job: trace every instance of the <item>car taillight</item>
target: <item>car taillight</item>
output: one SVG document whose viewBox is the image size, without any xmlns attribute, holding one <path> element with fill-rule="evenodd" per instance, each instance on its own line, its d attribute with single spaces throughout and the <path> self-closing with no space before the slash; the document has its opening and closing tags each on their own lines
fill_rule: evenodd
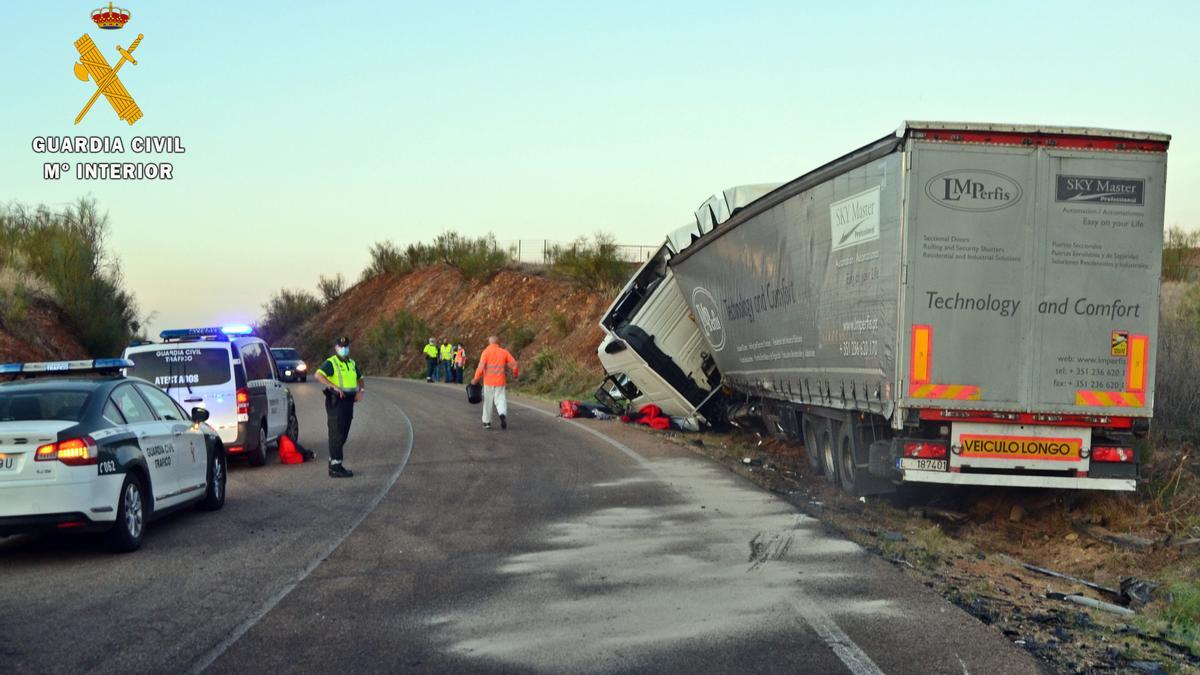
<svg viewBox="0 0 1200 675">
<path fill-rule="evenodd" d="M 947 447 L 945 443 L 932 442 L 926 441 L 910 441 L 904 443 L 904 457 L 913 458 L 925 458 L 930 459 L 945 458 L 947 455 Z"/>
<path fill-rule="evenodd" d="M 227 453 L 232 454 L 240 453 L 244 451 L 244 446 L 239 446 L 233 445 L 235 446 L 228 446 Z"/>
<path fill-rule="evenodd" d="M 35 461 L 57 461 L 70 466 L 77 466 L 96 465 L 98 461 L 98 451 L 94 440 L 87 435 L 80 438 L 66 440 L 41 446 L 35 452 Z"/>
<path fill-rule="evenodd" d="M 239 388 L 236 392 L 237 413 L 239 416 L 244 415 L 248 415 L 250 411 L 250 399 L 248 389 L 244 388 Z"/>
<path fill-rule="evenodd" d="M 1134 452 L 1132 448 L 1126 447 L 1093 447 L 1091 457 L 1093 462 L 1120 463 L 1128 463 L 1134 461 Z"/>
</svg>

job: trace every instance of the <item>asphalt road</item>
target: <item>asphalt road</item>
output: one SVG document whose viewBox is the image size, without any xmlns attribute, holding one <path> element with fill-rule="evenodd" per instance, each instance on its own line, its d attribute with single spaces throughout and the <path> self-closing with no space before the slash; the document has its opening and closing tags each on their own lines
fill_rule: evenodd
<svg viewBox="0 0 1200 675">
<path fill-rule="evenodd" d="M 376 671 L 618 672 L 1037 673 L 1039 665 L 997 633 L 769 493 L 678 447 L 614 421 L 560 421 L 546 404 L 513 398 L 509 431 L 484 431 L 459 387 L 373 378 L 353 424 L 346 462 L 358 475 L 346 481 L 326 477 L 324 413 L 315 384 L 293 384 L 301 419 L 301 441 L 322 459 L 313 465 L 232 466 L 227 505 L 218 513 L 183 512 L 151 525 L 141 552 L 109 555 L 91 538 L 31 537 L 0 538 L 0 670 L 8 672 L 343 672 Z"/>
</svg>

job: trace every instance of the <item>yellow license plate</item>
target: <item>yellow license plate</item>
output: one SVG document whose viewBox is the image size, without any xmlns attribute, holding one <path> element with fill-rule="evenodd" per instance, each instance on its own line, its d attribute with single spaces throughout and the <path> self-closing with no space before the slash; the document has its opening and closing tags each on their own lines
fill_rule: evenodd
<svg viewBox="0 0 1200 675">
<path fill-rule="evenodd" d="M 1082 438 L 1051 438 L 964 434 L 960 436 L 961 456 L 966 458 L 1017 459 L 1029 459 L 1059 461 L 1079 461 L 1082 444 Z"/>
</svg>

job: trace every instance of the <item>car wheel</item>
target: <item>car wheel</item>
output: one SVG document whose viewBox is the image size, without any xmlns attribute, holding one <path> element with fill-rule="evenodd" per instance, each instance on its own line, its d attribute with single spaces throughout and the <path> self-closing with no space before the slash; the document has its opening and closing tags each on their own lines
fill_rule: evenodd
<svg viewBox="0 0 1200 675">
<path fill-rule="evenodd" d="M 108 546 L 116 552 L 131 552 L 138 549 L 142 545 L 146 520 L 146 503 L 143 484 L 140 478 L 134 474 L 128 474 L 122 485 L 115 523 L 107 536 Z"/>
<path fill-rule="evenodd" d="M 213 511 L 221 509 L 224 505 L 227 485 L 227 463 L 224 453 L 214 449 L 208 463 L 206 492 L 204 497 L 197 505 L 200 510 Z"/>
<path fill-rule="evenodd" d="M 818 425 L 824 426 L 820 423 L 810 423 L 806 421 L 803 430 L 806 457 L 809 468 L 813 475 L 820 475 L 822 472 L 822 463 L 817 438 L 817 434 L 814 427 Z"/>
<path fill-rule="evenodd" d="M 299 443 L 299 428 L 298 419 L 293 408 L 293 410 L 289 412 L 288 423 L 285 434 L 295 443 Z"/>
<path fill-rule="evenodd" d="M 301 376 L 300 379 L 301 382 L 307 382 L 307 376 Z"/>
<path fill-rule="evenodd" d="M 837 424 L 830 423 L 818 432 L 820 452 L 824 476 L 827 483 L 835 486 L 839 484 L 838 470 L 839 466 L 837 458 L 835 435 Z"/>
<path fill-rule="evenodd" d="M 268 444 L 265 426 L 259 426 L 257 447 L 249 453 L 248 458 L 249 462 L 252 466 L 259 467 L 265 465 L 267 461 L 267 454 Z"/>
<path fill-rule="evenodd" d="M 854 455 L 851 434 L 853 433 L 850 425 L 846 425 L 845 430 L 839 435 L 837 444 L 839 476 L 841 486 L 844 491 L 852 496 L 859 496 L 859 480 L 860 472 L 857 466 Z"/>
</svg>

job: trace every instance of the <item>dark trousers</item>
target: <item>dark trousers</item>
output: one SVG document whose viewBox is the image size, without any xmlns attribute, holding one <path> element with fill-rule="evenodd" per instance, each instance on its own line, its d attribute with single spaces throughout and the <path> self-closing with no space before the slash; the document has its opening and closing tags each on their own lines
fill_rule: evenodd
<svg viewBox="0 0 1200 675">
<path fill-rule="evenodd" d="M 427 381 L 433 381 L 437 373 L 438 360 L 430 357 L 426 357 L 427 367 Z"/>
<path fill-rule="evenodd" d="M 351 426 L 355 402 L 353 393 L 348 393 L 340 398 L 335 393 L 329 392 L 326 395 L 326 404 L 329 444 L 329 453 L 331 461 L 335 460 L 340 462 L 343 458 L 343 451 Z"/>
</svg>

